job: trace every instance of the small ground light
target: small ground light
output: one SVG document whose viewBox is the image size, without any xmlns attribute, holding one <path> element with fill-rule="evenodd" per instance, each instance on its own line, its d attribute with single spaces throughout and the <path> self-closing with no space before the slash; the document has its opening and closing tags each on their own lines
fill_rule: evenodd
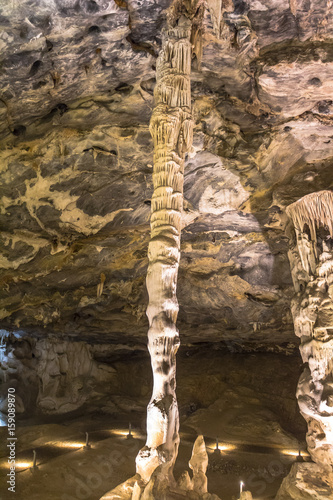
<svg viewBox="0 0 333 500">
<path fill-rule="evenodd" d="M 31 469 L 36 469 L 38 468 L 36 460 L 36 450 L 33 450 L 33 463 Z"/>
<path fill-rule="evenodd" d="M 129 425 L 129 431 L 127 435 L 127 439 L 131 439 L 133 438 L 132 431 L 132 427 L 130 422 Z"/>
<path fill-rule="evenodd" d="M 86 440 L 84 448 L 87 449 L 91 448 L 91 445 L 89 443 L 89 436 L 88 432 L 84 433 L 86 434 Z"/>
<path fill-rule="evenodd" d="M 214 453 L 218 454 L 222 453 L 221 452 L 219 448 L 219 444 L 218 437 L 216 437 L 216 446 L 214 452 Z"/>
<path fill-rule="evenodd" d="M 244 483 L 243 481 L 240 481 L 240 496 L 241 496 L 243 491 Z"/>
</svg>

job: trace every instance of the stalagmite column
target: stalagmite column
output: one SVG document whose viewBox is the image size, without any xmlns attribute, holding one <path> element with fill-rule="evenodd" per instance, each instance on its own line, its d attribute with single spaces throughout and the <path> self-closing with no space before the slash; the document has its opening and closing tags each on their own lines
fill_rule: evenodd
<svg viewBox="0 0 333 500">
<path fill-rule="evenodd" d="M 291 305 L 296 334 L 301 340 L 301 355 L 306 366 L 298 384 L 297 396 L 300 410 L 308 424 L 307 443 L 312 459 L 326 471 L 332 482 L 333 468 L 333 191 L 320 191 L 306 196 L 288 207 L 287 213 L 293 223 L 295 234 L 289 254 L 292 275 L 296 293 Z"/>
<path fill-rule="evenodd" d="M 179 344 L 179 335 L 175 324 L 178 312 L 178 304 L 176 290 L 180 253 L 180 242 L 183 201 L 183 179 L 185 155 L 192 143 L 191 87 L 190 82 L 192 48 L 190 42 L 192 23 L 190 19 L 181 15 L 175 25 L 164 30 L 161 51 L 158 58 L 156 70 L 155 107 L 151 118 L 150 129 L 154 142 L 154 168 L 153 177 L 154 191 L 152 199 L 151 224 L 151 238 L 148 251 L 149 264 L 147 275 L 147 286 L 149 297 L 147 313 L 149 321 L 148 346 L 151 358 L 154 384 L 152 396 L 147 409 L 147 444 L 139 453 L 136 460 L 137 471 L 146 483 L 156 468 L 161 465 L 165 475 L 172 477 L 172 468 L 178 452 L 179 436 L 178 410 L 175 390 L 176 386 L 176 354 Z"/>
</svg>

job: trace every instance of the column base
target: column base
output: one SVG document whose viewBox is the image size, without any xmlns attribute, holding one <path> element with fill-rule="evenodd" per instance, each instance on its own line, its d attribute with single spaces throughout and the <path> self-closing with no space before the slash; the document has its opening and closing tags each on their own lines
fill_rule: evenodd
<svg viewBox="0 0 333 500">
<path fill-rule="evenodd" d="M 141 481 L 140 475 L 137 475 L 124 482 L 116 488 L 110 491 L 101 497 L 100 500 L 142 500 L 143 498 L 146 500 L 221 500 L 218 496 L 207 492 L 201 495 L 192 490 L 186 490 L 177 487 L 169 488 L 166 486 L 164 490 L 156 495 L 154 491 L 154 485 L 153 480 L 149 482 L 146 488 L 143 491 L 138 485 Z M 247 500 L 248 500 L 248 497 L 243 497 Z"/>
<path fill-rule="evenodd" d="M 208 457 L 203 437 L 199 435 L 194 444 L 192 455 L 188 465 L 192 470 L 192 479 L 187 470 L 182 474 L 177 483 L 166 473 L 161 466 L 156 468 L 148 482 L 144 481 L 142 477 L 139 473 L 109 492 L 104 495 L 100 500 L 221 500 L 218 496 L 207 492 L 207 481 L 206 472 L 208 464 Z M 241 499 L 246 500 L 251 500 L 253 496 L 243 496 L 247 493 L 243 491 Z"/>
</svg>

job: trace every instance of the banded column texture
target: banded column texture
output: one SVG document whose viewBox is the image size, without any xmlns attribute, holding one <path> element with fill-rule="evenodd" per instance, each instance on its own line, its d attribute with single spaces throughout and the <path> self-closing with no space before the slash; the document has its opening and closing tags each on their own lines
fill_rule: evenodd
<svg viewBox="0 0 333 500">
<path fill-rule="evenodd" d="M 188 18 L 181 16 L 176 25 L 163 30 L 162 48 L 157 61 L 156 74 L 157 83 L 154 92 L 155 104 L 150 123 L 150 131 L 154 141 L 154 168 L 153 177 L 154 191 L 152 199 L 151 224 L 151 238 L 148 251 L 149 264 L 147 274 L 147 288 L 149 296 L 147 315 L 149 320 L 148 347 L 150 352 L 154 383 L 152 396 L 147 409 L 147 444 L 139 453 L 136 460 L 137 471 L 145 482 L 149 481 L 154 470 L 161 465 L 164 473 L 172 475 L 172 468 L 178 453 L 179 435 L 178 407 L 176 397 L 176 355 L 179 345 L 179 338 L 176 323 L 179 308 L 176 294 L 176 290 L 180 253 L 180 243 L 183 201 L 183 180 L 185 155 L 191 147 L 193 124 L 191 112 L 191 90 L 190 81 L 192 48 L 190 40 L 192 23 Z"/>
<path fill-rule="evenodd" d="M 296 334 L 301 340 L 300 349 L 303 361 L 306 365 L 298 384 L 297 395 L 300 410 L 308 425 L 307 442 L 309 451 L 313 460 L 322 467 L 329 474 L 333 474 L 333 193 L 329 191 L 322 191 L 305 196 L 287 208 L 287 213 L 293 223 L 295 234 L 289 253 L 292 275 L 296 293 L 291 306 Z"/>
</svg>

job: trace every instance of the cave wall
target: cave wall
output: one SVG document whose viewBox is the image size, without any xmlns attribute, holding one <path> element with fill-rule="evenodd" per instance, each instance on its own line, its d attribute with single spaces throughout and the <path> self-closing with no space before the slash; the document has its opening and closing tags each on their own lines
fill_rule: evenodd
<svg viewBox="0 0 333 500">
<path fill-rule="evenodd" d="M 144 346 L 147 326 L 144 310 L 147 302 L 144 280 L 147 265 L 148 227 L 152 189 L 152 144 L 148 128 L 153 102 L 156 57 L 161 44 L 160 31 L 168 3 L 65 0 L 39 3 L 35 15 L 32 0 L 4 5 L 0 16 L 3 29 L 0 46 L 3 53 L 0 104 L 0 146 L 1 205 L 0 316 L 2 328 L 46 335 L 50 332 L 89 341 L 93 338 Z M 183 342 L 199 341 L 232 342 L 246 348 L 286 349 L 295 342 L 289 304 L 293 292 L 287 255 L 285 206 L 304 195 L 332 185 L 331 117 L 332 113 L 332 13 L 326 1 L 209 1 L 204 20 L 202 62 L 192 61 L 192 94 L 195 125 L 193 148 L 187 159 L 185 171 L 182 255 L 179 278 L 180 326 Z"/>
<path fill-rule="evenodd" d="M 150 398 L 152 379 L 149 357 L 147 351 L 127 350 L 107 344 L 90 344 L 80 341 L 59 341 L 55 339 L 18 338 L 11 335 L 6 338 L 6 346 L 0 363 L 1 383 L 1 420 L 6 420 L 6 396 L 8 386 L 15 387 L 18 418 L 22 420 L 63 415 L 63 419 L 84 412 L 91 415 L 110 415 L 110 419 L 126 421 L 130 418 L 141 432 L 145 434 L 146 418 L 146 406 Z M 295 447 L 297 439 L 304 440 L 305 424 L 298 411 L 295 392 L 301 368 L 301 360 L 299 356 L 291 354 L 259 352 L 242 354 L 228 351 L 221 345 L 215 349 L 203 344 L 199 347 L 181 347 L 178 359 L 177 391 L 179 404 L 181 427 L 203 433 L 215 440 L 215 432 L 225 433 L 228 440 L 262 444 L 287 445 Z M 211 418 L 220 426 L 215 431 Z"/>
</svg>

